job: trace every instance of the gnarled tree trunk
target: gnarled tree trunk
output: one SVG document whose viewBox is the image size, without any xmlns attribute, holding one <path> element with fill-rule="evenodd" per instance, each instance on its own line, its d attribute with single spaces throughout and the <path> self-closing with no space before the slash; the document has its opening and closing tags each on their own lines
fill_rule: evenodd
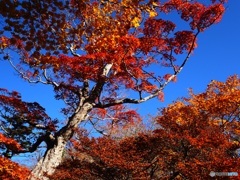
<svg viewBox="0 0 240 180">
<path fill-rule="evenodd" d="M 47 149 L 45 154 L 41 160 L 40 160 L 32 171 L 31 176 L 30 174 L 29 180 L 48 180 L 48 177 L 45 175 L 52 175 L 54 172 L 56 167 L 62 162 L 64 150 L 67 144 L 67 143 L 72 137 L 74 133 L 74 129 L 79 125 L 81 121 L 85 120 L 86 117 L 88 113 L 92 110 L 93 106 L 89 103 L 85 103 L 80 107 L 78 111 L 75 112 L 69 120 L 68 124 L 61 129 L 56 135 L 53 147 Z"/>
<path fill-rule="evenodd" d="M 37 164 L 33 170 L 32 169 L 31 176 L 28 178 L 31 180 L 47 180 L 48 178 L 44 176 L 47 174 L 53 174 L 54 172 L 54 168 L 55 168 L 61 163 L 64 150 L 67 143 L 63 136 L 61 136 L 57 138 L 56 143 L 53 148 L 46 150 L 46 152 L 44 156 Z"/>
</svg>

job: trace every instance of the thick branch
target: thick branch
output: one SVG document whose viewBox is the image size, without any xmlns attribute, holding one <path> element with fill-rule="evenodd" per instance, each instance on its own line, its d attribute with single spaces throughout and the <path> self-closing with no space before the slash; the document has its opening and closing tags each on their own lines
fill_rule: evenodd
<svg viewBox="0 0 240 180">
<path fill-rule="evenodd" d="M 99 77 L 98 81 L 94 87 L 92 89 L 90 94 L 89 99 L 90 102 L 94 102 L 101 94 L 103 87 L 106 81 L 108 75 L 113 65 L 112 62 L 111 64 L 107 64 L 105 65 L 101 74 Z"/>
<path fill-rule="evenodd" d="M 107 104 L 97 104 L 93 107 L 100 108 L 105 108 L 110 107 L 116 105 L 124 104 L 126 103 L 135 104 L 139 104 L 155 97 L 156 97 L 161 90 L 159 89 L 158 91 L 144 98 L 140 99 L 133 99 L 129 98 L 119 99 Z"/>
<path fill-rule="evenodd" d="M 31 152 L 29 153 L 36 151 L 36 150 L 42 142 L 45 142 L 47 145 L 47 149 L 49 149 L 54 145 L 55 139 L 53 135 L 49 132 L 44 135 L 40 136 L 34 144 L 27 150 L 21 150 L 13 153 L 19 154 L 17 153 L 26 153 Z"/>
<path fill-rule="evenodd" d="M 87 79 L 85 81 L 84 79 L 82 91 L 82 96 L 85 98 L 87 98 L 89 94 L 89 83 Z"/>
<path fill-rule="evenodd" d="M 78 127 L 79 123 L 87 119 L 88 119 L 88 114 L 92 109 L 93 108 L 92 104 L 88 103 L 84 103 L 81 107 L 78 107 L 75 113 L 70 117 L 69 118 L 68 123 L 57 132 L 55 136 L 57 137 L 61 136 L 67 141 L 72 137 L 76 128 Z"/>
</svg>

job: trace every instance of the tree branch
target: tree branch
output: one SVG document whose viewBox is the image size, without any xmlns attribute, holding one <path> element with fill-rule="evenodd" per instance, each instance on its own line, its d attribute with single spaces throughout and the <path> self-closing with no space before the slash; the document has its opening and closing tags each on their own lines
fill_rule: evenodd
<svg viewBox="0 0 240 180">
<path fill-rule="evenodd" d="M 52 147 L 55 141 L 55 137 L 49 132 L 47 132 L 47 133 L 39 137 L 35 143 L 27 150 L 21 150 L 13 153 L 19 154 L 20 153 L 31 153 L 37 150 L 37 149 L 42 142 L 44 142 L 48 145 L 47 146 L 48 149 Z"/>
<path fill-rule="evenodd" d="M 172 75 L 162 84 L 160 86 L 156 91 L 148 96 L 145 97 L 141 99 L 133 99 L 129 98 L 119 99 L 109 103 L 105 104 L 97 104 L 93 107 L 98 108 L 105 108 L 110 107 L 115 105 L 126 104 L 124 103 L 135 104 L 139 104 L 146 101 L 151 99 L 157 96 L 158 96 L 159 93 L 163 91 L 163 90 L 169 83 L 170 82 L 181 72 L 186 63 L 189 59 L 192 52 L 193 51 L 195 42 L 197 37 L 200 32 L 201 31 L 197 31 L 197 33 L 195 35 L 189 51 L 188 52 L 186 57 L 183 61 L 179 68 L 175 71 L 173 75 Z"/>
<path fill-rule="evenodd" d="M 81 57 L 81 55 L 76 53 L 76 51 L 73 46 L 73 44 L 70 44 L 72 45 L 68 48 L 73 56 L 80 57 Z"/>
<path fill-rule="evenodd" d="M 106 81 L 108 75 L 113 65 L 113 63 L 109 64 L 106 64 L 103 69 L 102 73 L 100 74 L 99 79 L 95 86 L 93 87 L 89 96 L 89 100 L 93 102 L 100 96 L 104 85 Z"/>
<path fill-rule="evenodd" d="M 45 68 L 43 71 L 43 76 L 46 81 L 43 81 L 41 77 L 39 75 L 37 80 L 32 80 L 23 73 L 25 72 L 20 71 L 14 64 L 11 60 L 10 57 L 6 60 L 8 60 L 10 64 L 17 73 L 24 79 L 30 83 L 39 83 L 46 84 L 50 84 L 56 87 L 60 86 L 55 82 L 50 79 L 47 75 L 47 71 Z"/>
<path fill-rule="evenodd" d="M 101 119 L 99 119 L 95 124 L 91 119 L 89 121 L 90 123 L 96 131 L 104 136 L 108 136 L 106 137 L 110 136 L 103 131 L 105 130 L 101 130 L 96 127 L 97 122 Z"/>
</svg>

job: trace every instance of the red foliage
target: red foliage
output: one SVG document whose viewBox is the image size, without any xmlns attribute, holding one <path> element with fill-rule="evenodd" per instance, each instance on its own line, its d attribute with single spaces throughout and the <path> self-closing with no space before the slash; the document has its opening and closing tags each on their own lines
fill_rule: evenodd
<svg viewBox="0 0 240 180">
<path fill-rule="evenodd" d="M 158 97 L 158 98 L 160 101 L 164 101 L 164 93 L 163 92 L 159 92 Z"/>
<path fill-rule="evenodd" d="M 5 137 L 4 135 L 0 133 L 0 142 L 1 146 L 5 146 L 9 149 L 15 151 L 21 150 L 21 148 L 20 144 L 19 144 L 13 139 Z"/>
</svg>

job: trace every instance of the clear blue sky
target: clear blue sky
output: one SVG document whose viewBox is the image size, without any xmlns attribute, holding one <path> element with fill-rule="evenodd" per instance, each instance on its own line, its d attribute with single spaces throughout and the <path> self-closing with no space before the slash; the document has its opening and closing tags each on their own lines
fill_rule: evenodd
<svg viewBox="0 0 240 180">
<path fill-rule="evenodd" d="M 178 77 L 178 81 L 167 86 L 164 91 L 165 95 L 165 102 L 159 102 L 156 98 L 145 103 L 135 106 L 142 115 L 148 115 L 146 114 L 157 115 L 157 108 L 163 107 L 180 97 L 188 95 L 188 88 L 193 88 L 195 92 L 203 92 L 206 88 L 207 84 L 212 80 L 225 81 L 229 75 L 237 74 L 240 75 L 240 60 L 239 56 L 240 50 L 240 0 L 230 0 L 227 6 L 226 12 L 222 20 L 219 24 L 213 26 L 198 37 L 198 47 L 181 73 Z M 60 116 L 59 112 L 63 104 L 59 101 L 54 100 L 54 96 L 51 87 L 42 85 L 28 84 L 19 78 L 6 62 L 1 61 L 0 82 L 0 87 L 21 92 L 22 96 L 25 101 L 36 101 L 46 108 L 50 116 L 54 118 Z"/>
</svg>

